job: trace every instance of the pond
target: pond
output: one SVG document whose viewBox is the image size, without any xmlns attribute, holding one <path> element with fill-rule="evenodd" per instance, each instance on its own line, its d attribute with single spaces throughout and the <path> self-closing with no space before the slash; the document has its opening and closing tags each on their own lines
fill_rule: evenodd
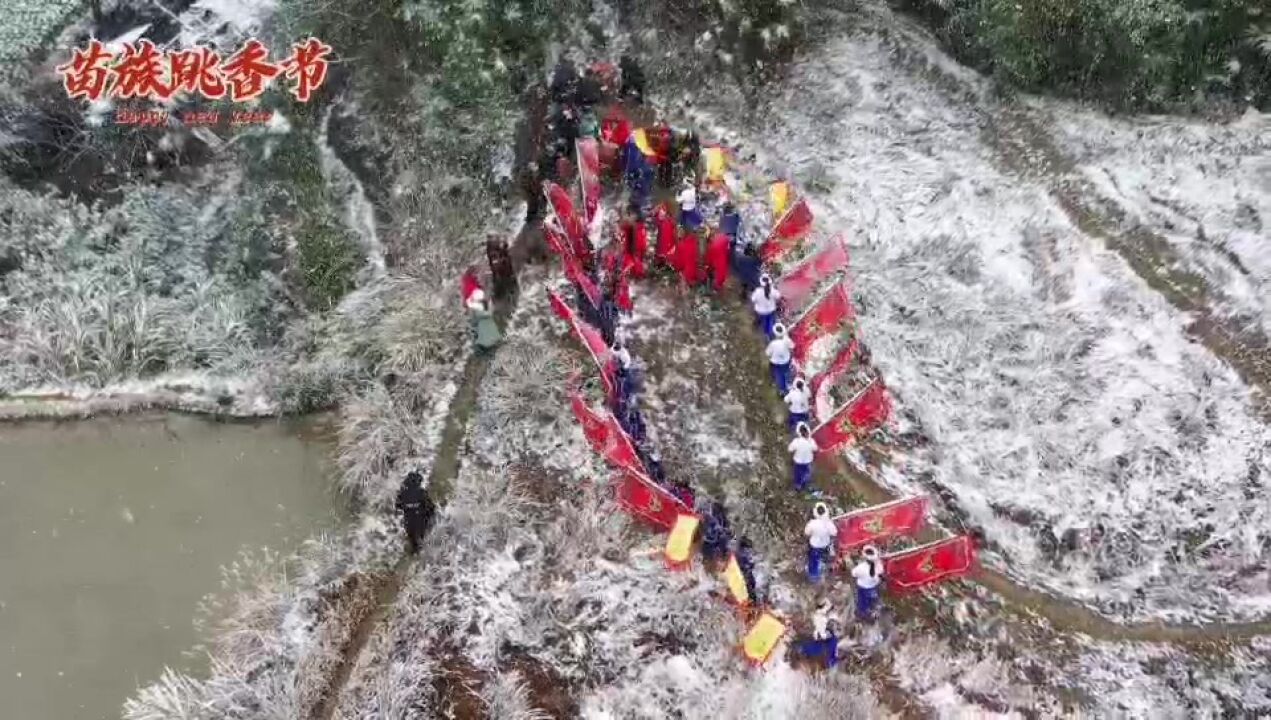
<svg viewBox="0 0 1271 720">
<path fill-rule="evenodd" d="M 337 527 L 347 511 L 330 483 L 330 435 L 316 422 L 221 423 L 186 415 L 94 419 L 67 423 L 26 423 L 0 426 L 0 692 L 6 717 L 40 720 L 119 718 L 122 704 L 137 686 L 156 680 L 164 666 L 194 667 L 186 652 L 197 642 L 192 622 L 201 599 L 219 588 L 221 568 L 249 549 L 293 550 L 319 530 Z"/>
</svg>

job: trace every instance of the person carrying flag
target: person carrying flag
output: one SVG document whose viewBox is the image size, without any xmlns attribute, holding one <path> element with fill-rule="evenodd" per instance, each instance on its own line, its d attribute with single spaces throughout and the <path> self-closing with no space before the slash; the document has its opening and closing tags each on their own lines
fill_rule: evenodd
<svg viewBox="0 0 1271 720">
<path fill-rule="evenodd" d="M 871 618 L 875 614 L 879 599 L 880 592 L 879 588 L 883 580 L 884 570 L 877 548 L 872 545 L 868 545 L 863 549 L 862 560 L 852 570 L 852 575 L 855 581 L 856 589 L 856 618 L 861 621 Z"/>
<path fill-rule="evenodd" d="M 793 479 L 796 490 L 802 491 L 808 488 L 812 474 L 812 466 L 816 453 L 819 449 L 817 443 L 812 439 L 810 430 L 806 422 L 801 422 L 796 425 L 796 437 L 792 439 L 788 446 L 788 450 L 791 454 L 793 467 Z"/>
<path fill-rule="evenodd" d="M 769 360 L 772 375 L 780 396 L 784 398 L 789 389 L 790 372 L 794 345 L 792 340 L 787 335 L 783 323 L 775 323 L 773 327 L 773 337 L 766 347 L 765 352 Z"/>
<path fill-rule="evenodd" d="M 811 396 L 805 380 L 801 377 L 796 377 L 789 392 L 783 398 L 788 408 L 788 426 L 791 431 L 795 430 L 799 424 L 809 421 Z"/>
<path fill-rule="evenodd" d="M 624 270 L 628 270 L 636 278 L 644 278 L 646 274 L 645 258 L 648 251 L 648 238 L 646 226 L 634 213 L 627 212 L 619 226 L 620 237 L 622 241 L 622 266 Z"/>
<path fill-rule="evenodd" d="M 471 294 L 467 303 L 467 307 L 470 312 L 472 330 L 474 335 L 476 348 L 479 353 L 488 353 L 501 342 L 501 334 L 494 319 L 490 303 L 483 290 L 477 288 Z"/>
<path fill-rule="evenodd" d="M 818 605 L 812 617 L 813 632 L 811 641 L 805 642 L 802 647 L 805 656 L 824 658 L 825 668 L 833 668 L 837 662 L 837 653 L 838 639 L 832 616 L 832 605 L 828 599 L 823 599 Z"/>
<path fill-rule="evenodd" d="M 759 277 L 759 286 L 750 294 L 750 300 L 758 322 L 769 340 L 773 338 L 776 315 L 781 294 L 773 285 L 770 276 L 765 273 Z"/>
<path fill-rule="evenodd" d="M 728 553 L 731 542 L 731 533 L 725 507 L 720 501 L 710 503 L 704 515 L 704 520 L 702 540 L 702 551 L 704 559 L 712 566 L 716 566 L 723 562 Z"/>
<path fill-rule="evenodd" d="M 654 221 L 656 232 L 656 241 L 655 256 L 658 261 L 669 264 L 676 248 L 676 227 L 675 222 L 665 204 L 659 204 L 654 213 Z"/>
<path fill-rule="evenodd" d="M 742 537 L 738 542 L 735 557 L 747 590 L 752 606 L 758 606 L 763 603 L 759 597 L 755 573 L 755 561 L 753 545 L 748 537 Z"/>
<path fill-rule="evenodd" d="M 831 551 L 831 546 L 837 534 L 837 528 L 829 516 L 829 509 L 823 502 L 819 502 L 814 506 L 812 519 L 805 525 L 804 533 L 808 540 L 808 549 L 807 570 L 809 578 L 812 582 L 820 582 L 824 570 L 828 563 Z"/>
<path fill-rule="evenodd" d="M 650 449 L 645 462 L 645 466 L 650 479 L 660 486 L 666 486 L 667 482 L 664 469 L 662 465 L 660 453 L 655 449 Z"/>
<path fill-rule="evenodd" d="M 699 260 L 699 239 L 695 233 L 685 229 L 680 236 L 673 255 L 672 264 L 679 273 L 687 286 L 694 287 L 698 284 L 700 279 Z"/>
</svg>

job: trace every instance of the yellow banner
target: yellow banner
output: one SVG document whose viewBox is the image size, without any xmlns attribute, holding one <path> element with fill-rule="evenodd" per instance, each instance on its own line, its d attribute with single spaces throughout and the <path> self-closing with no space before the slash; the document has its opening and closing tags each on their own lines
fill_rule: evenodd
<svg viewBox="0 0 1271 720">
<path fill-rule="evenodd" d="M 749 661 L 756 665 L 761 665 L 766 662 L 785 633 L 786 628 L 782 622 L 770 613 L 764 613 L 750 629 L 742 643 L 743 652 Z"/>
<path fill-rule="evenodd" d="M 773 212 L 773 218 L 779 218 L 785 213 L 789 206 L 792 196 L 791 189 L 789 183 L 784 181 L 779 181 L 772 184 L 769 189 L 769 197 Z"/>
<path fill-rule="evenodd" d="M 706 168 L 706 178 L 708 182 L 722 184 L 725 180 L 725 174 L 727 167 L 725 152 L 720 148 L 714 147 L 712 148 L 705 148 L 703 152 Z"/>
<path fill-rule="evenodd" d="M 744 577 L 734 555 L 730 554 L 729 559 L 724 570 L 724 578 L 732 600 L 739 605 L 748 605 L 750 600 Z"/>
<path fill-rule="evenodd" d="M 684 514 L 680 514 L 670 532 L 665 549 L 665 556 L 668 563 L 673 567 L 682 567 L 688 564 L 691 558 L 693 541 L 695 533 L 700 521 L 697 516 Z"/>
</svg>

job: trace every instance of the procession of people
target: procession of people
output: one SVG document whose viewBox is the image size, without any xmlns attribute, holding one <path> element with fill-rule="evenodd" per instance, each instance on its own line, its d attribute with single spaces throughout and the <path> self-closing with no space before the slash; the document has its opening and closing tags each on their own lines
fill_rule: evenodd
<svg viewBox="0 0 1271 720">
<path fill-rule="evenodd" d="M 792 483 L 796 492 L 812 492 L 813 466 L 820 448 L 811 433 L 812 393 L 806 378 L 795 375 L 795 343 L 780 318 L 784 298 L 772 277 L 764 272 L 759 231 L 748 227 L 723 175 L 720 160 L 712 154 L 711 168 L 703 168 L 703 149 L 695 133 L 659 121 L 636 130 L 616 102 L 602 115 L 600 105 L 618 91 L 628 104 L 643 102 L 643 78 L 631 58 L 622 58 L 620 79 L 608 64 L 596 64 L 580 73 L 567 62 L 558 67 L 552 78 L 547 144 L 543 158 L 526 166 L 523 186 L 530 208 L 526 219 L 553 221 L 552 203 L 543 197 L 546 180 L 561 182 L 573 178 L 576 143 L 590 136 L 611 147 L 614 176 L 621 179 L 625 197 L 608 243 L 596 248 L 585 238 L 574 253 L 583 277 L 574 283 L 578 315 L 598 330 L 606 346 L 613 387 L 606 399 L 609 410 L 631 441 L 646 476 L 701 519 L 699 548 L 708 567 L 717 568 L 730 558 L 736 561 L 751 608 L 765 606 L 767 595 L 756 571 L 759 563 L 749 538 L 735 537 L 725 504 L 697 493 L 682 479 L 668 478 L 641 411 L 642 370 L 621 332 L 621 318 L 632 310 L 630 281 L 646 278 L 652 269 L 673 275 L 683 290 L 700 289 L 720 296 L 731 279 L 753 312 L 777 395 L 786 406 Z M 808 581 L 819 585 L 833 568 L 837 528 L 825 502 L 816 501 L 805 527 Z M 858 623 L 877 618 L 885 569 L 876 547 L 866 546 L 857 564 L 844 557 L 856 590 L 852 603 Z M 470 315 L 474 346 L 478 352 L 490 352 L 502 341 L 489 296 L 470 270 L 463 283 L 464 304 Z M 830 600 L 822 600 L 813 616 L 811 639 L 804 643 L 805 654 L 822 658 L 828 667 L 837 663 L 838 627 Z M 505 239 L 492 235 L 486 242 L 493 298 L 502 302 L 517 293 L 517 281 Z M 416 473 L 405 482 L 399 504 L 411 550 L 417 549 L 421 526 Z"/>
</svg>

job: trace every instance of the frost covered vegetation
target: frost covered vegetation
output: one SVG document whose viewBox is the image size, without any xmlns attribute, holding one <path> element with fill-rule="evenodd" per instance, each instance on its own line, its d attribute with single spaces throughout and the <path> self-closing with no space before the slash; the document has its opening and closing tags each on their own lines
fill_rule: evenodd
<svg viewBox="0 0 1271 720">
<path fill-rule="evenodd" d="M 1158 109 L 1183 106 L 1202 111 L 1214 99 L 1228 100 L 1238 107 L 1247 103 L 1266 109 L 1271 106 L 1271 13 L 1263 0 L 1043 0 L 1020 2 L 1013 0 L 901 0 L 900 5 L 916 11 L 930 22 L 959 59 L 986 70 L 1012 86 L 1031 91 L 1056 91 L 1062 94 L 1095 99 L 1130 109 Z"/>
</svg>

